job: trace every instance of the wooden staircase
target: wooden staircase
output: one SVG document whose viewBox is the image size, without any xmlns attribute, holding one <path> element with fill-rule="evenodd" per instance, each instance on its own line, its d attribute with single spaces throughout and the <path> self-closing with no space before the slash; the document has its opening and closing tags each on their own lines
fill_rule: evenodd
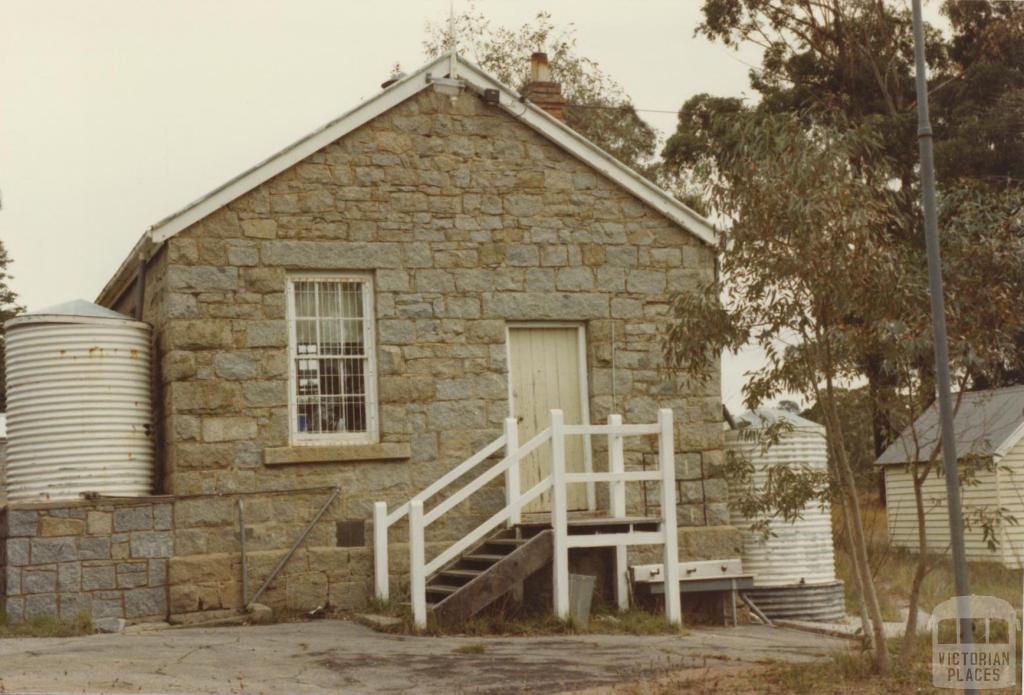
<svg viewBox="0 0 1024 695">
<path fill-rule="evenodd" d="M 553 533 L 550 528 L 534 525 L 522 525 L 497 532 L 447 566 L 428 578 L 426 587 L 427 607 L 440 623 L 451 624 L 467 620 L 510 591 L 551 560 L 553 549 Z"/>
<path fill-rule="evenodd" d="M 410 601 L 417 629 L 427 628 L 428 610 L 442 621 L 463 621 L 502 596 L 551 560 L 552 564 L 552 608 L 559 620 L 570 617 L 569 550 L 576 548 L 614 548 L 617 606 L 628 606 L 626 548 L 632 545 L 662 545 L 667 584 L 678 584 L 674 423 L 672 410 L 662 408 L 655 423 L 623 424 L 620 415 L 610 414 L 607 425 L 566 424 L 561 409 L 549 410 L 549 426 L 520 445 L 516 418 L 506 418 L 504 433 L 392 511 L 384 501 L 374 502 L 374 594 L 381 601 L 389 600 L 388 528 L 408 516 Z M 430 525 L 503 474 L 505 479 L 505 505 L 428 561 L 426 531 Z M 582 524 L 569 519 L 567 490 L 570 485 L 590 485 L 608 483 L 610 504 L 606 518 Z M 568 437 L 606 436 L 608 440 L 608 470 L 579 472 L 566 469 L 566 441 Z M 626 515 L 626 483 L 658 483 L 660 513 L 657 518 L 629 519 Z M 658 468 L 625 471 L 624 438 L 657 435 Z M 519 475 L 522 461 L 544 446 L 550 451 L 550 474 L 524 491 Z M 426 503 L 504 449 L 506 455 L 454 492 L 433 504 Z M 523 522 L 524 510 L 547 493 L 551 509 L 543 523 Z M 682 623 L 678 593 L 667 592 L 665 604 L 666 617 L 672 625 Z"/>
<path fill-rule="evenodd" d="M 512 590 L 531 575 L 544 567 L 553 557 L 553 532 L 548 521 L 523 521 L 511 528 L 501 529 L 426 580 L 427 608 L 440 623 L 452 624 L 467 620 Z M 570 536 L 601 534 L 627 534 L 638 531 L 656 531 L 660 523 L 658 518 L 632 517 L 617 519 L 587 515 L 569 519 L 567 530 Z"/>
</svg>

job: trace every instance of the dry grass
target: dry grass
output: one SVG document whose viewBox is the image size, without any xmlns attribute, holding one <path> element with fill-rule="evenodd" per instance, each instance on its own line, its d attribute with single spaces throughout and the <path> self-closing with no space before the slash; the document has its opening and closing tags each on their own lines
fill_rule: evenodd
<svg viewBox="0 0 1024 695">
<path fill-rule="evenodd" d="M 931 687 L 930 656 L 930 639 L 921 639 L 911 660 L 895 665 L 892 673 L 882 679 L 872 672 L 870 656 L 853 649 L 810 663 L 775 663 L 697 668 L 676 672 L 653 679 L 594 690 L 590 695 L 675 695 L 679 693 L 741 695 L 778 695 L 782 693 L 798 695 L 888 695 L 892 693 L 951 693 Z"/>
<path fill-rule="evenodd" d="M 78 636 L 92 634 L 95 630 L 91 618 L 86 615 L 80 615 L 73 620 L 68 621 L 46 616 L 24 621 L 15 625 L 9 625 L 6 614 L 0 612 L 0 638 L 46 638 Z"/>
<path fill-rule="evenodd" d="M 482 643 L 474 643 L 461 646 L 452 651 L 453 653 L 463 655 L 480 655 L 486 653 L 487 649 L 486 645 Z"/>
<path fill-rule="evenodd" d="M 883 616 L 887 620 L 900 620 L 900 609 L 908 605 L 911 586 L 916 569 L 917 555 L 903 549 L 892 548 L 888 543 L 885 509 L 876 498 L 866 498 L 861 505 L 871 564 L 878 590 Z M 1001 597 L 1017 608 L 1021 609 L 1022 572 L 1018 569 L 1010 569 L 996 563 L 971 562 L 969 568 L 971 594 Z M 951 562 L 948 555 L 940 556 L 936 554 L 931 557 L 932 568 L 923 582 L 920 598 L 920 608 L 929 612 L 939 603 L 955 595 Z M 842 544 L 843 533 L 840 521 L 835 518 L 836 538 L 836 563 L 838 576 L 845 581 L 847 611 L 856 615 L 857 609 L 853 572 L 849 556 Z"/>
<path fill-rule="evenodd" d="M 457 625 L 441 625 L 431 621 L 425 631 L 418 631 L 414 628 L 410 607 L 396 603 L 374 601 L 370 609 L 375 613 L 396 618 L 402 621 L 401 625 L 385 630 L 373 625 L 374 629 L 405 634 L 425 634 L 435 636 L 538 636 L 596 634 L 626 634 L 637 635 L 680 634 L 680 629 L 668 624 L 661 613 L 656 614 L 637 609 L 619 613 L 600 605 L 596 607 L 586 628 L 576 625 L 572 620 L 566 621 L 559 620 L 548 611 L 509 603 L 496 605 L 465 622 Z"/>
<path fill-rule="evenodd" d="M 895 657 L 901 645 L 901 640 L 890 641 L 890 649 L 894 656 L 893 672 L 882 678 L 874 673 L 871 655 L 852 645 L 850 649 L 811 663 L 781 663 L 681 671 L 660 678 L 593 691 L 629 695 L 666 695 L 678 693 L 724 693 L 728 695 L 775 695 L 782 693 L 836 695 L 887 695 L 891 693 L 949 693 L 954 691 L 933 688 L 930 668 L 932 653 L 931 637 L 920 635 L 909 658 L 902 661 Z M 900 608 L 907 606 L 917 559 L 915 554 L 888 546 L 885 510 L 876 498 L 864 501 L 863 515 L 872 566 L 885 620 L 900 620 Z M 994 563 L 970 563 L 971 593 L 996 596 L 1021 609 L 1022 573 Z M 955 594 L 950 559 L 938 556 L 922 586 L 920 606 L 927 611 Z M 856 613 L 857 607 L 850 561 L 842 546 L 842 528 L 836 521 L 836 573 L 846 583 L 848 612 Z M 1021 670 L 1018 662 L 1018 690 Z M 1020 632 L 1016 643 L 1021 644 Z"/>
</svg>

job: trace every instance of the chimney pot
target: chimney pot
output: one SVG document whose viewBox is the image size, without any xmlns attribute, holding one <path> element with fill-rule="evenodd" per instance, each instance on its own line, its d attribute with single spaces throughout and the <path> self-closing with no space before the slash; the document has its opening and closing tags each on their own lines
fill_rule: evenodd
<svg viewBox="0 0 1024 695">
<path fill-rule="evenodd" d="M 534 52 L 531 57 L 531 82 L 552 82 L 551 73 L 548 58 L 545 52 Z"/>
<path fill-rule="evenodd" d="M 523 96 L 555 118 L 564 122 L 564 112 L 565 100 L 562 94 L 560 85 L 552 80 L 552 76 L 547 56 L 545 52 L 534 52 L 531 57 L 530 66 L 530 81 L 523 87 Z"/>
</svg>

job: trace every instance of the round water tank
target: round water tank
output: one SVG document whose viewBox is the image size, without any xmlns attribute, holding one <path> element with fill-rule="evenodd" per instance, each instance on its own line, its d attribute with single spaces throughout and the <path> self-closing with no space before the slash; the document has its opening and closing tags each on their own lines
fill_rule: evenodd
<svg viewBox="0 0 1024 695">
<path fill-rule="evenodd" d="M 145 496 L 153 493 L 154 459 L 151 432 L 151 326 L 80 299 L 6 321 L 7 419 L 8 436 L 5 484 L 9 503 L 80 499 L 86 493 L 114 496 Z"/>
<path fill-rule="evenodd" d="M 730 522 L 743 532 L 743 565 L 745 571 L 754 575 L 755 587 L 768 587 L 830 584 L 836 582 L 831 514 L 827 501 L 823 507 L 817 500 L 804 507 L 802 518 L 790 523 L 774 519 L 771 524 L 772 536 L 765 538 L 759 533 L 750 531 L 751 521 L 737 511 L 735 503 L 730 505 Z M 728 449 L 744 456 L 754 467 L 753 485 L 760 488 L 766 483 L 768 470 L 775 466 L 804 466 L 812 470 L 825 471 L 828 463 L 825 428 L 783 409 L 762 408 L 742 415 L 736 420 L 740 427 L 727 433 L 726 440 Z M 757 438 L 758 433 L 781 419 L 787 421 L 791 429 L 785 432 L 765 452 Z M 729 492 L 732 500 L 740 493 L 733 487 Z"/>
</svg>

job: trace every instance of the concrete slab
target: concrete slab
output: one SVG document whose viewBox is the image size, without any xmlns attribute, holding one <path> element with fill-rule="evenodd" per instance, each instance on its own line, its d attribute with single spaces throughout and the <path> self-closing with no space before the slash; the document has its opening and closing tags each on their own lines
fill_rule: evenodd
<svg viewBox="0 0 1024 695">
<path fill-rule="evenodd" d="M 798 631 L 757 626 L 696 629 L 683 636 L 590 635 L 534 638 L 414 637 L 379 633 L 350 621 L 326 621 L 212 629 L 184 628 L 156 632 L 61 639 L 0 639 L 0 686 L 8 691 L 210 693 L 368 693 L 391 692 L 428 693 L 472 692 L 477 693 L 558 692 L 633 680 L 671 670 L 699 667 L 711 669 L 769 660 L 806 661 L 825 656 L 829 650 L 850 648 L 847 641 Z"/>
</svg>

